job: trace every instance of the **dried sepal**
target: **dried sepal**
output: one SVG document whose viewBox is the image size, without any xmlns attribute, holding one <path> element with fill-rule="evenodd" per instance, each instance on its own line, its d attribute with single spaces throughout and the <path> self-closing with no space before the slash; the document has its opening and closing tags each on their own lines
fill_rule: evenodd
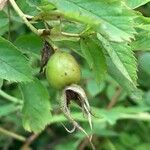
<svg viewBox="0 0 150 150">
<path fill-rule="evenodd" d="M 91 141 L 91 136 L 89 136 L 85 130 L 74 120 L 71 114 L 69 104 L 70 106 L 71 101 L 73 101 L 77 103 L 81 108 L 84 115 L 85 116 L 88 118 L 89 123 L 91 130 L 92 128 L 92 123 L 91 119 L 90 106 L 86 95 L 84 90 L 78 85 L 74 84 L 73 84 L 69 86 L 68 86 L 64 89 L 62 90 L 61 97 L 61 109 L 65 116 L 73 125 L 73 129 L 71 130 L 69 130 L 63 125 L 66 130 L 70 133 L 74 132 L 76 128 L 84 133 L 87 137 L 88 138 L 93 150 L 95 149 L 95 148 Z"/>
<path fill-rule="evenodd" d="M 65 90 L 65 94 L 68 90 L 71 91 L 76 95 L 76 99 L 71 99 L 74 101 L 82 108 L 82 111 L 85 117 L 86 116 L 88 119 L 91 130 L 92 128 L 92 123 L 90 110 L 90 106 L 86 95 L 85 92 L 81 86 L 75 84 L 71 84 L 73 85 L 67 87 L 63 90 Z M 70 101 L 70 99 L 67 99 L 67 101 Z"/>
</svg>

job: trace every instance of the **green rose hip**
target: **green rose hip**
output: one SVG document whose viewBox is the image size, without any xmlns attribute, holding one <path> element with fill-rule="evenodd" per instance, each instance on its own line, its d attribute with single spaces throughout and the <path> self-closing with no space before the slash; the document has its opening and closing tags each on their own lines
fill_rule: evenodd
<svg viewBox="0 0 150 150">
<path fill-rule="evenodd" d="M 51 56 L 47 64 L 46 69 L 46 75 L 47 79 L 51 86 L 57 89 L 61 89 L 68 85 L 75 83 L 73 84 L 75 84 L 79 82 L 81 78 L 81 72 L 80 67 L 77 62 L 73 56 L 66 52 L 59 51 L 57 52 Z"/>
</svg>

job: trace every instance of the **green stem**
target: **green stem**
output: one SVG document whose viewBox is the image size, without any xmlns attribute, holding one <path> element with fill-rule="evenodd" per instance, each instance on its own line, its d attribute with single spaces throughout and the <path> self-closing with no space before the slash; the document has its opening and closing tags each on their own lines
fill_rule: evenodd
<svg viewBox="0 0 150 150">
<path fill-rule="evenodd" d="M 31 31 L 38 35 L 42 35 L 43 34 L 42 30 L 37 30 L 27 19 L 27 15 L 22 12 L 22 11 L 18 6 L 14 0 L 9 0 L 9 1 L 14 9 L 20 17 L 21 17 L 25 24 L 29 27 Z M 60 33 L 64 36 L 76 37 L 80 37 L 80 34 L 78 34 L 68 33 L 62 32 Z M 43 30 L 45 30 L 44 28 Z"/>
<path fill-rule="evenodd" d="M 23 100 L 21 100 L 10 95 L 6 93 L 0 89 L 0 96 L 1 96 L 6 99 L 10 101 L 15 103 L 19 103 L 22 104 Z"/>
<path fill-rule="evenodd" d="M 9 1 L 14 9 L 23 20 L 25 24 L 29 27 L 31 31 L 38 35 L 39 35 L 39 33 L 37 29 L 27 20 L 26 16 L 20 9 L 14 0 L 9 0 Z"/>
<path fill-rule="evenodd" d="M 22 136 L 15 133 L 9 131 L 1 127 L 0 128 L 0 133 L 2 133 L 8 136 L 23 142 L 26 141 L 26 138 Z"/>
<path fill-rule="evenodd" d="M 150 121 L 150 113 L 146 112 L 140 112 L 142 113 L 132 114 L 124 114 L 120 117 L 123 119 L 133 119 L 137 120 Z"/>
<path fill-rule="evenodd" d="M 80 37 L 80 34 L 70 33 L 65 32 L 61 32 L 61 33 L 63 36 L 76 37 Z"/>
</svg>

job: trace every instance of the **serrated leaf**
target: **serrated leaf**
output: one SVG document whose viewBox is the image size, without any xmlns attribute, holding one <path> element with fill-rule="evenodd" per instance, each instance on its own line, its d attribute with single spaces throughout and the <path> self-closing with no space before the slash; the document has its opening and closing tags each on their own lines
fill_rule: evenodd
<svg viewBox="0 0 150 150">
<path fill-rule="evenodd" d="M 17 38 L 15 42 L 15 45 L 20 49 L 25 52 L 28 52 L 33 53 L 37 55 L 40 55 L 41 49 L 42 51 L 43 43 L 43 42 L 41 38 L 35 35 L 34 35 L 26 34 L 28 35 L 23 35 Z"/>
<path fill-rule="evenodd" d="M 117 0 L 113 1 L 109 0 L 102 1 L 92 0 L 49 0 L 49 2 L 54 3 L 57 8 L 61 14 L 67 18 L 81 22 L 94 28 L 94 29 L 102 34 L 111 40 L 121 42 L 125 40 L 126 41 L 130 41 L 130 38 L 134 38 L 134 35 L 135 31 L 133 27 L 133 18 L 135 15 L 120 2 L 122 1 Z"/>
<path fill-rule="evenodd" d="M 139 15 L 141 16 L 139 16 L 135 19 L 136 27 L 138 31 L 138 33 L 135 37 L 135 39 L 131 44 L 131 48 L 132 46 L 133 50 L 148 51 L 150 50 L 150 41 L 149 43 L 150 39 L 150 18 L 146 17 Z"/>
<path fill-rule="evenodd" d="M 24 56 L 12 43 L 1 37 L 0 38 L 0 78 L 5 79 L 10 81 L 21 82 L 30 81 L 32 80 L 32 76 L 31 69 L 27 60 Z"/>
<path fill-rule="evenodd" d="M 136 37 L 136 40 L 131 43 L 131 46 L 134 50 L 139 51 L 150 51 L 150 32 L 146 31 L 142 31 L 144 32 L 140 32 Z"/>
<path fill-rule="evenodd" d="M 22 111 L 23 117 L 23 125 L 26 130 L 35 132 L 36 133 L 41 132 L 45 127 L 48 123 L 50 123 L 52 117 L 51 114 L 50 110 L 51 108 L 49 99 L 49 95 L 47 90 L 41 83 L 38 79 L 35 79 L 34 82 L 31 82 L 27 84 L 21 84 L 21 89 L 23 94 L 24 104 Z"/>
<path fill-rule="evenodd" d="M 150 18 L 149 17 L 145 17 L 141 15 L 139 15 L 135 20 L 135 27 L 139 29 L 143 29 L 141 30 L 139 30 L 138 33 L 142 31 L 146 31 L 150 32 Z"/>
<path fill-rule="evenodd" d="M 96 41 L 91 38 L 87 38 L 85 39 L 81 39 L 80 43 L 81 45 L 81 50 L 88 63 L 90 67 L 91 68 L 92 68 L 95 75 L 96 80 L 98 83 L 103 80 L 106 74 L 107 68 L 106 69 L 106 64 L 104 55 L 102 51 L 102 47 L 99 46 L 101 45 L 98 45 Z"/>
<path fill-rule="evenodd" d="M 126 91 L 127 91 L 128 94 L 132 94 L 134 90 L 135 91 L 138 89 L 136 89 L 134 84 L 132 83 L 134 82 L 130 82 L 122 73 L 116 66 L 109 57 L 107 57 L 106 61 L 107 59 L 108 72 L 115 81 L 119 84 L 120 84 L 121 87 Z"/>
<path fill-rule="evenodd" d="M 137 8 L 149 2 L 150 2 L 150 0 L 125 0 L 128 6 L 132 8 L 133 9 Z"/>
<path fill-rule="evenodd" d="M 137 76 L 137 72 L 135 71 L 137 71 L 136 60 L 133 54 L 133 52 L 131 48 L 131 47 L 124 43 L 120 43 L 110 42 L 108 41 L 103 37 L 99 34 L 98 33 L 98 38 L 103 45 L 110 58 L 119 71 L 121 72 L 123 76 L 127 79 L 134 85 L 136 85 Z"/>
</svg>

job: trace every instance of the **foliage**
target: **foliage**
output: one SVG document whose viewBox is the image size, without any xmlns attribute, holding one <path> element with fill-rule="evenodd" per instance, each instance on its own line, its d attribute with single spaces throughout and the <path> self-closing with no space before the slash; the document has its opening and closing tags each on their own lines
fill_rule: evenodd
<svg viewBox="0 0 150 150">
<path fill-rule="evenodd" d="M 81 66 L 82 74 L 82 79 L 80 84 L 86 91 L 91 108 L 93 127 L 92 131 L 88 126 L 87 120 L 82 114 L 80 110 L 76 104 L 71 104 L 71 113 L 75 120 L 78 121 L 88 134 L 93 134 L 93 143 L 97 150 L 113 150 L 117 149 L 122 150 L 130 149 L 145 150 L 149 149 L 150 115 L 150 65 L 149 61 L 150 57 L 150 4 L 150 0 L 52 0 L 32 0 L 20 1 L 9 0 L 8 4 L 0 3 L 0 8 L 4 8 L 0 12 L 0 135 L 5 135 L 0 137 L 0 149 L 26 149 L 31 148 L 39 150 L 47 149 L 62 150 L 67 148 L 72 150 L 79 149 L 91 149 L 91 148 L 84 134 L 78 131 L 72 134 L 67 134 L 61 123 L 70 128 L 70 123 L 60 111 L 59 98 L 59 91 L 52 88 L 45 79 L 44 73 L 40 73 L 42 51 L 45 47 L 43 46 L 46 40 L 55 51 L 59 49 L 71 53 L 77 60 Z"/>
</svg>

